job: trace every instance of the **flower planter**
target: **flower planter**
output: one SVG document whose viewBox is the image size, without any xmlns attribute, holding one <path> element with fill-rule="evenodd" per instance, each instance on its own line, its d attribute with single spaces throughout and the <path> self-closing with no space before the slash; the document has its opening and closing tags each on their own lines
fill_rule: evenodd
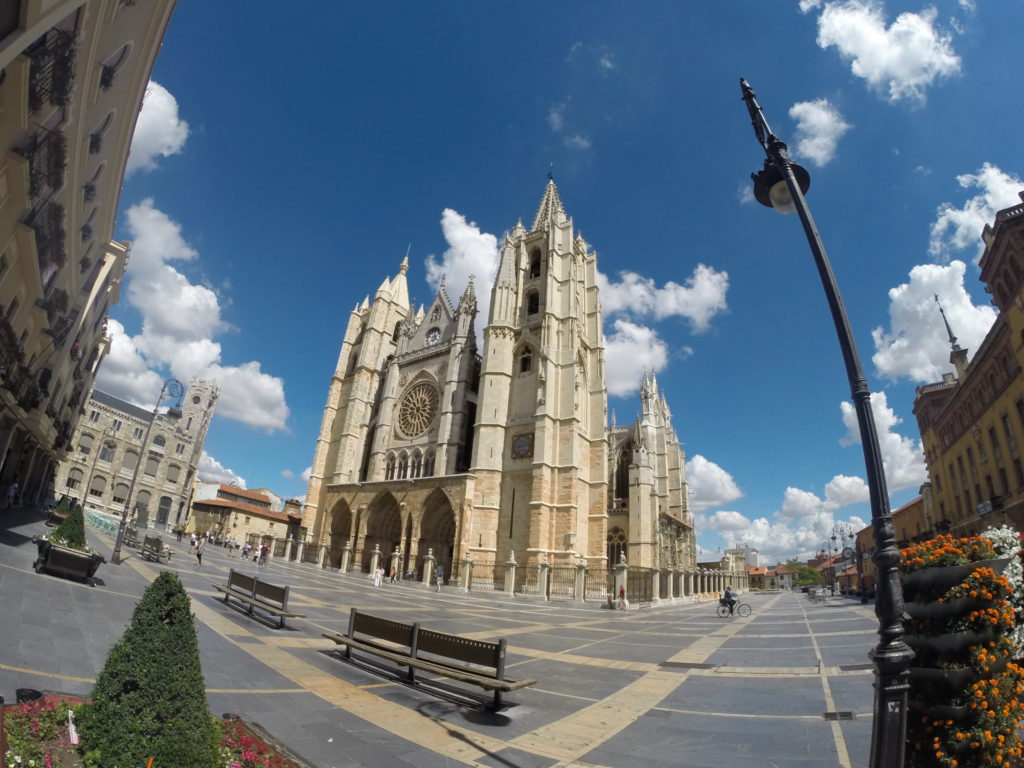
<svg viewBox="0 0 1024 768">
<path fill-rule="evenodd" d="M 936 620 L 964 616 L 971 612 L 987 606 L 987 602 L 974 598 L 967 597 L 941 602 L 908 602 L 904 604 L 904 610 L 912 619 L 927 620 Z"/>
<path fill-rule="evenodd" d="M 914 651 L 930 651 L 938 655 L 947 656 L 953 655 L 958 656 L 966 652 L 969 647 L 981 645 L 995 639 L 995 635 L 990 632 L 981 633 L 971 632 L 960 632 L 940 635 L 928 635 L 906 634 L 905 641 Z"/>
<path fill-rule="evenodd" d="M 920 713 L 937 720 L 951 720 L 955 723 L 962 723 L 968 721 L 972 715 L 972 711 L 968 705 L 953 706 L 949 705 L 934 705 L 911 698 L 908 702 L 908 709 L 913 712 Z"/>
<path fill-rule="evenodd" d="M 985 567 L 990 568 L 998 574 L 1002 572 L 1011 559 L 1002 557 L 1002 559 L 986 560 L 973 562 L 962 565 L 948 566 L 929 566 L 910 573 L 901 573 L 901 578 L 906 594 L 916 594 L 922 592 L 929 592 L 942 593 L 961 583 L 975 570 Z"/>
<path fill-rule="evenodd" d="M 938 689 L 942 689 L 946 693 L 959 693 L 972 683 L 980 679 L 980 673 L 971 667 L 942 668 L 922 667 L 909 667 L 910 678 L 913 684 L 920 686 L 934 686 Z"/>
<path fill-rule="evenodd" d="M 37 573 L 46 572 L 56 575 L 88 581 L 92 579 L 100 564 L 106 562 L 101 555 L 72 549 L 50 542 L 44 539 L 37 539 L 38 556 L 33 566 Z"/>
</svg>

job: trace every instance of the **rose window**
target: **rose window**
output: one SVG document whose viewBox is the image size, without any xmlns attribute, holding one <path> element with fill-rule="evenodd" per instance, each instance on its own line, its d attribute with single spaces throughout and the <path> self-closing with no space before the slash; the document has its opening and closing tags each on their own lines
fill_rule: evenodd
<svg viewBox="0 0 1024 768">
<path fill-rule="evenodd" d="M 415 437 L 425 432 L 432 422 L 437 411 L 438 399 L 436 391 L 430 384 L 423 382 L 415 386 L 407 392 L 401 403 L 399 413 L 399 425 L 403 433 L 409 437 Z"/>
</svg>

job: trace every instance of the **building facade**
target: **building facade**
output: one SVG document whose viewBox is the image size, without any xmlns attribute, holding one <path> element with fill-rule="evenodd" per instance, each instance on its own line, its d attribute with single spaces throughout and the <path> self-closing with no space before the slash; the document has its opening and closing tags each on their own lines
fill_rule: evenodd
<svg viewBox="0 0 1024 768">
<path fill-rule="evenodd" d="M 472 282 L 455 302 L 443 284 L 429 306 L 414 310 L 408 298 L 408 262 L 352 311 L 330 387 L 312 467 L 303 524 L 314 542 L 330 549 L 325 565 L 368 569 L 375 553 L 398 553 L 399 572 L 421 571 L 427 553 L 451 575 L 467 558 L 477 563 L 571 566 L 584 564 L 598 572 L 625 560 L 633 567 L 682 571 L 695 568 L 695 541 L 688 501 L 683 448 L 672 426 L 670 409 L 653 377 L 642 375 L 640 416 L 629 426 L 608 425 L 603 331 L 595 254 L 574 230 L 553 180 L 549 180 L 530 229 L 519 222 L 504 236 L 481 351 L 476 340 L 477 291 Z"/>
<path fill-rule="evenodd" d="M 274 539 L 296 538 L 301 516 L 296 509 L 280 510 L 264 489 L 250 490 L 219 483 L 200 483 L 192 505 L 191 523 L 188 527 L 188 532 L 209 533 L 217 543 L 229 539 L 240 544 L 270 544 Z"/>
<path fill-rule="evenodd" d="M 1024 378 L 1021 374 L 1024 363 L 1024 204 L 999 211 L 992 226 L 986 225 L 983 236 L 986 246 L 980 262 L 980 277 L 1000 314 L 970 361 L 950 329 L 951 357 L 956 373 L 946 373 L 942 381 L 917 388 L 914 410 L 922 438 L 929 479 L 924 513 L 929 530 L 939 522 L 957 535 L 976 533 L 987 528 L 1007 524 L 1020 531 L 1024 525 Z"/>
<path fill-rule="evenodd" d="M 82 500 L 84 505 L 111 514 L 120 515 L 126 507 L 138 528 L 156 527 L 169 530 L 186 524 L 200 456 L 219 393 L 214 380 L 192 379 L 179 407 L 157 414 L 95 389 L 85 404 L 85 414 L 72 436 L 73 451 L 59 464 L 55 485 L 56 492 Z"/>
<path fill-rule="evenodd" d="M 174 4 L 173 0 L 136 3 L 123 0 L 6 0 L 0 4 L 0 488 L 17 482 L 24 503 L 41 503 L 52 488 L 56 465 L 71 449 L 70 440 L 81 415 L 97 369 L 109 346 L 104 327 L 109 306 L 117 301 L 128 252 L 128 244 L 112 241 L 115 214 L 132 134 L 150 72 Z"/>
</svg>

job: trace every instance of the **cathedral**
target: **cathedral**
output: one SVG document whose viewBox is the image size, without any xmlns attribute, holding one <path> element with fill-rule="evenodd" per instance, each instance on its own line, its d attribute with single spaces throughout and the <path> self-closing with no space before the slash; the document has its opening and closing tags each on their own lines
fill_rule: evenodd
<svg viewBox="0 0 1024 768">
<path fill-rule="evenodd" d="M 413 308 L 408 297 L 408 259 L 351 313 L 330 386 L 311 471 L 303 522 L 313 541 L 329 548 L 327 566 L 367 570 L 376 552 L 399 555 L 402 573 L 420 573 L 429 551 L 446 574 L 457 575 L 461 562 L 578 565 L 604 570 L 624 560 L 632 567 L 681 571 L 696 568 L 696 542 L 688 502 L 684 452 L 672 426 L 670 410 L 653 377 L 639 371 L 641 408 L 634 424 L 609 426 L 603 333 L 595 254 L 575 231 L 550 177 L 529 230 L 519 221 L 504 237 L 481 349 L 476 343 L 477 287 L 471 282 L 454 302 L 443 282 L 428 307 Z"/>
</svg>

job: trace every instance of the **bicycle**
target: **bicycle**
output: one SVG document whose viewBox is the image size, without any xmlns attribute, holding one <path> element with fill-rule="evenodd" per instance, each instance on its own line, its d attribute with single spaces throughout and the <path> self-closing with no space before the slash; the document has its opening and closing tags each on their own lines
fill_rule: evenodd
<svg viewBox="0 0 1024 768">
<path fill-rule="evenodd" d="M 740 617 L 746 617 L 750 615 L 752 609 L 749 604 L 737 601 L 734 606 L 733 612 Z M 730 615 L 729 605 L 720 599 L 717 611 L 717 615 L 722 618 Z"/>
</svg>

